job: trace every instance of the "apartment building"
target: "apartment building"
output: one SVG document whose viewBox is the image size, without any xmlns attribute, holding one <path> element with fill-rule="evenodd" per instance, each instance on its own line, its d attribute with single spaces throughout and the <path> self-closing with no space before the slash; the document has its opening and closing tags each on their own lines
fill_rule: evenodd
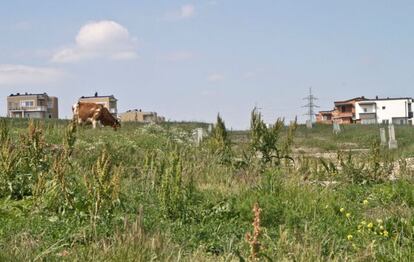
<svg viewBox="0 0 414 262">
<path fill-rule="evenodd" d="M 26 93 L 22 94 L 18 93 L 16 94 L 12 94 L 7 97 L 7 116 L 13 118 L 26 118 L 49 119 L 56 119 L 59 117 L 58 110 L 58 97 L 48 96 L 47 93 L 39 94 L 32 94 Z"/>
<path fill-rule="evenodd" d="M 114 117 L 117 117 L 118 113 L 117 106 L 117 100 L 113 95 L 103 96 L 99 96 L 96 92 L 94 96 L 83 96 L 77 101 L 82 102 L 86 102 L 100 104 L 104 105 Z"/>
<path fill-rule="evenodd" d="M 141 110 L 136 109 L 134 110 L 129 110 L 126 112 L 120 114 L 120 118 L 122 122 L 132 122 L 153 123 L 157 123 L 164 122 L 166 117 L 158 116 L 156 112 L 144 112 Z"/>
<path fill-rule="evenodd" d="M 334 109 L 330 111 L 320 111 L 316 116 L 316 123 L 330 124 L 334 123 L 343 124 L 347 124 L 356 123 L 356 115 L 355 104 L 358 102 L 367 100 L 363 95 L 362 97 L 358 97 L 347 100 L 339 101 L 334 101 Z"/>
<path fill-rule="evenodd" d="M 380 98 L 376 97 L 375 99 L 369 99 L 364 101 L 360 101 L 356 103 L 356 117 L 358 121 L 362 124 L 404 124 L 408 124 L 413 125 L 413 113 L 412 109 L 413 99 L 409 97 L 395 98 Z"/>
</svg>

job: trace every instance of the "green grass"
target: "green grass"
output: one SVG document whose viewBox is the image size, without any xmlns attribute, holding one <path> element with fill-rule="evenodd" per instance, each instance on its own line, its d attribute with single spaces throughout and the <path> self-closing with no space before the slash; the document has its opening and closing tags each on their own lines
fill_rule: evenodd
<svg viewBox="0 0 414 262">
<path fill-rule="evenodd" d="M 68 143 L 68 121 L 49 121 L 38 123 L 41 134 L 38 146 L 35 137 L 28 135 L 27 120 L 7 120 L 11 147 L 2 146 L 1 170 L 6 170 L 4 165 L 14 151 L 21 161 L 15 162 L 8 177 L 4 171 L 0 176 L 0 261 L 46 260 L 51 261 L 118 261 L 181 260 L 188 261 L 247 260 L 251 254 L 249 245 L 245 238 L 246 233 L 253 231 L 253 205 L 257 202 L 262 210 L 260 216 L 260 259 L 307 261 L 321 260 L 396 261 L 410 261 L 414 259 L 414 198 L 413 171 L 409 169 L 395 181 L 382 180 L 379 176 L 356 182 L 348 178 L 359 171 L 357 164 L 365 163 L 363 171 L 371 171 L 376 162 L 362 157 L 363 153 L 355 152 L 357 165 L 339 169 L 336 174 L 330 174 L 314 161 L 308 166 L 299 161 L 285 166 L 261 166 L 253 160 L 244 169 L 222 161 L 205 144 L 197 148 L 192 141 L 191 130 L 199 126 L 207 127 L 205 123 L 166 123 L 160 126 L 126 124 L 116 132 L 109 128 L 93 130 L 89 127 L 80 128 L 74 133 L 76 141 L 72 148 Z M 294 142 L 294 148 L 305 151 L 314 150 L 321 152 L 354 149 L 369 149 L 379 138 L 378 126 L 343 126 L 343 132 L 335 137 L 330 126 L 317 126 L 311 130 L 299 125 Z M 382 148 L 380 159 L 385 162 L 391 153 L 393 159 L 414 156 L 414 128 L 396 126 L 400 149 L 392 153 Z M 242 151 L 248 150 L 248 133 L 243 131 L 230 132 L 234 159 L 243 158 Z M 336 184 L 322 185 L 315 180 L 335 180 Z M 106 153 L 109 163 L 106 167 L 102 158 Z M 12 185 L 16 192 L 10 195 L 8 185 Z M 310 177 L 304 180 L 304 174 L 308 172 Z M 363 173 L 362 178 L 370 175 Z"/>
</svg>

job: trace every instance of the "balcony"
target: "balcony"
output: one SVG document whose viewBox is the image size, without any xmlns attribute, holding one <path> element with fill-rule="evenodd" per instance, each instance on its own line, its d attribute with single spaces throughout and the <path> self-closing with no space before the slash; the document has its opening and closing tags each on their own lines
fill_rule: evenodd
<svg viewBox="0 0 414 262">
<path fill-rule="evenodd" d="M 364 113 L 360 113 L 360 119 L 375 119 L 377 118 L 377 114 L 374 112 L 366 112 Z"/>
<path fill-rule="evenodd" d="M 9 108 L 9 111 L 32 111 L 34 112 L 39 111 L 46 112 L 47 110 L 47 106 L 36 106 L 32 107 L 17 107 Z"/>
<path fill-rule="evenodd" d="M 348 118 L 346 117 L 350 118 L 354 117 L 354 116 L 353 112 L 338 112 L 334 114 L 333 117 L 334 118 Z"/>
</svg>

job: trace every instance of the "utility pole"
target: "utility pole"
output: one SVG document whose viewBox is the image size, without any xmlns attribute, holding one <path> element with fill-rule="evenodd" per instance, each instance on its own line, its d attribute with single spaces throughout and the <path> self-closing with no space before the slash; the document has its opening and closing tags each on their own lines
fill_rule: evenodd
<svg viewBox="0 0 414 262">
<path fill-rule="evenodd" d="M 314 118 L 315 112 L 315 108 L 319 108 L 319 106 L 315 104 L 315 101 L 319 99 L 313 95 L 312 92 L 312 87 L 310 87 L 309 90 L 309 95 L 306 97 L 302 99 L 307 100 L 307 104 L 301 107 L 308 108 L 307 113 L 303 114 L 309 116 L 309 120 L 312 124 Z"/>
</svg>

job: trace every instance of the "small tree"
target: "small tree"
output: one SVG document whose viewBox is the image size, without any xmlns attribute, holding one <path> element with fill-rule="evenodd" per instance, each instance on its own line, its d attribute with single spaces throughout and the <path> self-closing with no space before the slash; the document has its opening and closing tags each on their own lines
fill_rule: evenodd
<svg viewBox="0 0 414 262">
<path fill-rule="evenodd" d="M 224 121 L 222 119 L 218 113 L 216 123 L 212 129 L 212 131 L 209 140 L 209 146 L 213 154 L 218 154 L 220 157 L 224 162 L 229 161 L 229 158 L 231 154 L 231 144 L 226 128 Z"/>
<path fill-rule="evenodd" d="M 279 165 L 281 159 L 292 159 L 289 155 L 290 150 L 290 146 L 292 142 L 294 130 L 296 129 L 296 122 L 289 129 L 287 140 L 284 145 L 281 145 L 280 142 L 281 133 L 284 127 L 284 120 L 280 118 L 276 120 L 275 124 L 269 127 L 266 125 L 262 119 L 261 113 L 254 107 L 251 114 L 251 122 L 250 143 L 252 151 L 261 155 L 261 160 L 263 164 L 269 163 L 276 159 L 275 164 Z"/>
</svg>

